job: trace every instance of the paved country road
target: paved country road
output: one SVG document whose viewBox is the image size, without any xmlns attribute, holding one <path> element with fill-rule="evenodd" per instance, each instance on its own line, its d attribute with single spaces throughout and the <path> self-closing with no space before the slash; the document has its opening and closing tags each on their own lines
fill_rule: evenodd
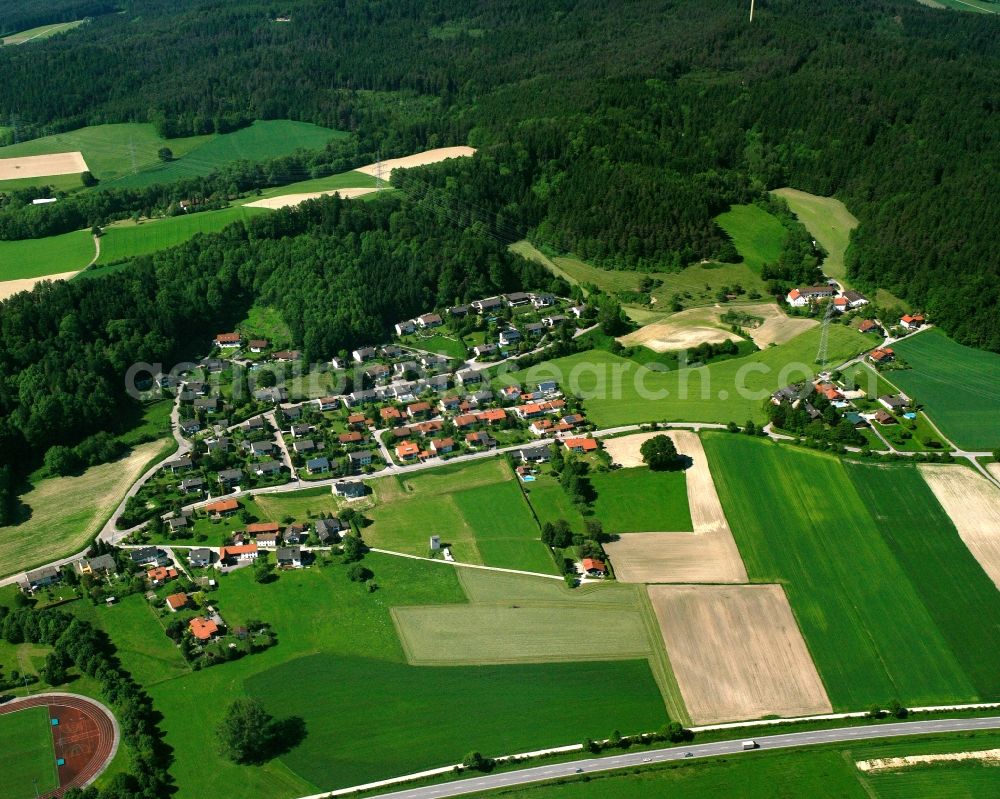
<svg viewBox="0 0 1000 799">
<path fill-rule="evenodd" d="M 600 758 L 584 759 L 496 774 L 479 776 L 452 782 L 380 794 L 372 799 L 438 799 L 562 778 L 591 774 L 655 763 L 684 760 L 687 752 L 691 752 L 694 758 L 727 755 L 753 756 L 758 751 L 835 743 L 846 743 L 920 734 L 1000 729 L 1000 716 L 982 718 L 946 719 L 892 723 L 763 736 L 756 736 L 750 731 L 744 739 L 640 751 Z M 743 740 L 754 740 L 758 745 L 758 749 L 746 751 L 742 748 Z"/>
</svg>

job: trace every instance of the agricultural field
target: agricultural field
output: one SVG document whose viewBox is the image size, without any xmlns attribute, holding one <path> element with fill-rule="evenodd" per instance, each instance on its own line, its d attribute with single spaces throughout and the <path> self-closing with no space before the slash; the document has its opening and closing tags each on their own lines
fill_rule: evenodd
<svg viewBox="0 0 1000 799">
<path fill-rule="evenodd" d="M 574 531 L 584 532 L 584 519 L 579 507 L 573 503 L 555 477 L 550 474 L 541 473 L 535 476 L 535 480 L 523 485 L 524 492 L 541 526 L 548 522 L 555 522 L 561 519 L 566 520 Z"/>
<path fill-rule="evenodd" d="M 954 342 L 942 332 L 933 329 L 894 344 L 893 348 L 911 368 L 893 371 L 885 376 L 909 396 L 922 405 L 941 431 L 960 448 L 971 450 L 991 450 L 1000 444 L 1000 397 L 995 389 L 1000 382 L 1000 355 L 963 346 Z"/>
<path fill-rule="evenodd" d="M 729 756 L 602 774 L 591 774 L 580 780 L 564 780 L 472 795 L 477 799 L 606 799 L 659 799 L 666 796 L 689 797 L 719 796 L 728 799 L 784 799 L 807 796 L 835 796 L 844 799 L 975 799 L 996 794 L 1000 786 L 1000 768 L 981 765 L 958 764 L 919 768 L 876 775 L 863 775 L 854 765 L 859 760 L 902 755 L 989 749 L 1000 746 L 1000 736 L 986 732 L 969 735 L 913 737 L 888 743 L 866 743 L 851 747 L 833 746 L 759 752 L 749 756 Z"/>
<path fill-rule="evenodd" d="M 112 184 L 121 187 L 141 187 L 162 183 L 170 183 L 181 179 L 206 175 L 225 165 L 240 161 L 262 161 L 290 154 L 299 149 L 320 150 L 332 139 L 344 137 L 346 133 L 307 123 L 287 120 L 254 121 L 250 126 L 231 133 L 206 138 L 196 146 L 180 154 L 174 150 L 175 160 L 168 162 L 155 161 L 132 173 L 126 173 Z M 291 174 L 282 176 L 288 182 L 306 179 L 308 175 Z M 185 141 L 173 139 L 165 143 L 174 151 L 173 143 Z"/>
<path fill-rule="evenodd" d="M 155 441 L 138 446 L 126 457 L 118 461 L 89 468 L 79 476 L 52 477 L 38 480 L 28 492 L 19 497 L 20 523 L 0 528 L 0 576 L 7 576 L 81 550 L 98 530 L 120 502 L 131 485 L 149 466 L 152 460 L 164 455 L 164 441 Z"/>
<path fill-rule="evenodd" d="M 429 554 L 429 536 L 437 533 L 459 561 L 555 574 L 555 563 L 540 539 L 540 531 L 509 467 L 501 460 L 484 460 L 473 463 L 448 467 L 410 476 L 395 476 L 373 481 L 374 505 L 364 513 L 374 522 L 362 532 L 369 546 L 423 556 Z"/>
<path fill-rule="evenodd" d="M 775 263 L 779 257 L 788 232 L 778 219 L 758 206 L 752 205 L 735 205 L 715 218 L 716 223 L 728 234 L 746 264 L 754 273 L 759 274 L 764 263 Z"/>
<path fill-rule="evenodd" d="M 87 267 L 95 258 L 95 243 L 88 229 L 46 238 L 8 241 L 0 241 L 0 281 L 23 280 L 74 273 Z"/>
<path fill-rule="evenodd" d="M 71 30 L 83 24 L 87 20 L 77 20 L 68 22 L 49 24 L 5 36 L 0 41 L 1 45 L 20 45 L 35 41 L 40 41 Z"/>
<path fill-rule="evenodd" d="M 802 333 L 783 345 L 772 347 L 745 357 L 721 361 L 708 366 L 668 372 L 655 371 L 605 351 L 594 350 L 543 363 L 525 370 L 500 376 L 496 382 L 530 384 L 546 378 L 555 378 L 569 391 L 581 395 L 585 402 L 588 417 L 600 428 L 643 422 L 676 420 L 724 423 L 732 420 L 742 424 L 748 419 L 763 421 L 762 400 L 779 387 L 814 375 L 817 365 L 815 361 L 821 331 L 815 328 Z M 829 361 L 845 361 L 871 343 L 853 328 L 835 324 L 829 328 Z"/>
<path fill-rule="evenodd" d="M 655 472 L 645 467 L 592 473 L 588 478 L 595 493 L 594 512 L 608 533 L 628 533 L 674 531 L 689 531 L 693 529 L 688 504 L 688 496 L 684 471 Z"/>
<path fill-rule="evenodd" d="M 912 465 L 883 466 L 847 464 L 847 472 L 859 494 L 867 505 L 883 537 L 978 693 L 983 697 L 1000 698 L 1000 592 L 966 545 L 917 467 Z M 985 480 L 968 472 L 972 480 L 985 484 Z M 951 468 L 965 475 L 968 470 L 956 466 Z M 967 499 L 970 494 L 961 490 L 961 496 Z"/>
<path fill-rule="evenodd" d="M 34 707 L 0 715 L 0 749 L 3 753 L 3 780 L 0 784 L 0 799 L 21 799 L 26 796 L 25 789 L 33 785 L 37 796 L 59 786 L 55 759 L 55 753 L 47 707 Z"/>
<path fill-rule="evenodd" d="M 946 701 L 974 701 L 982 696 L 904 568 L 880 533 L 878 524 L 841 461 L 831 456 L 741 436 L 713 433 L 702 436 L 717 488 L 751 581 L 783 584 L 794 613 L 835 709 L 864 707 L 896 698 L 907 704 L 934 704 Z M 895 500 L 884 499 L 880 512 L 891 513 Z"/>
<path fill-rule="evenodd" d="M 239 785 L 239 793 L 274 798 L 308 794 L 458 761 L 472 748 L 495 753 L 557 745 L 607 733 L 614 728 L 637 731 L 656 728 L 667 720 L 657 686 L 645 660 L 604 662 L 441 667 L 408 667 L 389 610 L 410 605 L 460 605 L 467 600 L 453 567 L 372 553 L 364 558 L 379 586 L 375 594 L 347 579 L 343 564 L 281 573 L 277 581 L 265 586 L 255 583 L 249 569 L 223 577 L 211 600 L 230 624 L 241 624 L 254 617 L 271 623 L 280 645 L 255 655 L 160 682 L 149 689 L 156 707 L 163 713 L 167 744 L 174 748 L 178 799 L 232 795 L 232 785 Z M 216 753 L 214 730 L 226 708 L 219 696 L 256 695 L 279 720 L 297 716 L 305 721 L 306 737 L 299 746 L 252 770 L 227 762 Z M 581 686 L 600 684 L 606 709 L 595 715 L 564 712 L 579 701 Z M 114 616 L 112 607 L 104 626 L 115 640 L 129 619 Z M 533 726 L 517 723 L 529 715 L 538 720 Z M 344 697 L 351 697 L 347 714 Z"/>
<path fill-rule="evenodd" d="M 834 198 L 814 195 L 791 188 L 782 188 L 771 192 L 786 201 L 790 209 L 827 253 L 823 263 L 824 274 L 846 283 L 845 253 L 850 242 L 850 233 L 860 224 L 842 202 Z"/>
<path fill-rule="evenodd" d="M 132 257 L 146 255 L 184 243 L 198 234 L 216 232 L 237 221 L 245 220 L 254 215 L 267 212 L 242 206 L 138 222 L 126 221 L 118 222 L 104 229 L 104 234 L 101 238 L 101 253 L 96 262 L 97 266 L 113 264 Z"/>
<path fill-rule="evenodd" d="M 644 614 L 645 610 L 639 587 L 609 584 L 586 593 L 571 591 L 560 581 L 462 568 L 457 572 L 471 604 L 394 608 L 392 612 L 409 663 L 416 665 L 476 665 L 527 662 L 557 662 L 587 660 L 621 660 L 650 658 L 661 645 Z"/>
</svg>

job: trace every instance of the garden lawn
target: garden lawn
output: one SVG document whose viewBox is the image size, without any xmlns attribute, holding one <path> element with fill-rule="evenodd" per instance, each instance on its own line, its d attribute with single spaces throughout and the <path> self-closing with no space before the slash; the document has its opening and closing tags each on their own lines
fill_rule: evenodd
<svg viewBox="0 0 1000 799">
<path fill-rule="evenodd" d="M 979 694 L 906 572 L 885 540 L 841 462 L 832 456 L 779 445 L 769 441 L 709 432 L 702 437 L 722 504 L 752 582 L 782 582 L 796 618 L 835 709 L 859 709 L 896 698 L 908 705 L 931 705 L 949 701 L 974 702 Z"/>
<path fill-rule="evenodd" d="M 302 523 L 317 518 L 323 513 L 336 515 L 341 506 L 329 487 L 308 488 L 298 491 L 256 495 L 254 501 L 268 521 L 280 521 L 287 516 L 291 516 L 295 522 Z"/>
<path fill-rule="evenodd" d="M 495 382 L 502 384 L 514 382 L 530 385 L 547 378 L 557 379 L 564 390 L 582 396 L 587 415 L 599 428 L 650 421 L 695 421 L 721 423 L 735 421 L 741 424 L 750 419 L 760 422 L 765 420 L 762 401 L 774 391 L 792 382 L 812 377 L 818 368 L 815 361 L 821 330 L 817 327 L 801 334 L 785 344 L 769 348 L 745 357 L 726 360 L 703 367 L 661 372 L 601 350 L 593 350 L 546 362 L 525 370 L 500 375 Z M 871 343 L 853 328 L 835 325 L 829 328 L 829 361 L 845 361 Z"/>
<path fill-rule="evenodd" d="M 176 444 L 160 440 L 140 445 L 124 458 L 114 462 L 89 468 L 79 476 L 54 477 L 37 481 L 30 491 L 19 497 L 16 513 L 23 521 L 14 525 L 0 527 L 0 576 L 5 576 L 81 551 L 121 501 L 129 487 L 149 466 L 152 460 L 159 457 Z"/>
<path fill-rule="evenodd" d="M 982 700 L 1000 700 L 1000 593 L 964 544 L 951 521 L 914 465 L 882 466 L 847 464 L 847 472 L 870 511 L 882 535 L 948 644 L 951 652 L 962 666 Z"/>
<path fill-rule="evenodd" d="M 249 310 L 247 317 L 235 326 L 246 339 L 266 339 L 273 350 L 279 350 L 291 347 L 294 342 L 287 324 L 282 317 L 280 311 L 272 307 L 254 304 Z"/>
<path fill-rule="evenodd" d="M 789 188 L 782 188 L 771 192 L 786 201 L 790 209 L 827 253 L 822 266 L 824 273 L 843 282 L 847 276 L 844 257 L 849 244 L 851 231 L 859 225 L 858 221 L 840 200 L 830 197 L 824 197 Z"/>
<path fill-rule="evenodd" d="M 633 661 L 487 666 L 419 667 L 361 657 L 332 657 L 317 655 L 286 663 L 249 680 L 246 687 L 277 717 L 298 716 L 305 720 L 308 735 L 303 743 L 281 759 L 290 769 L 323 788 L 344 787 L 459 762 L 474 748 L 489 756 L 533 750 L 606 735 L 614 728 L 633 733 L 657 728 L 668 720 L 646 661 Z M 601 685 L 601 713 L 567 712 L 580 705 L 582 687 Z"/>
<path fill-rule="evenodd" d="M 105 229 L 101 242 L 101 253 L 97 262 L 99 266 L 116 263 L 129 258 L 153 253 L 185 242 L 200 233 L 216 232 L 235 222 L 266 213 L 265 209 L 247 208 L 242 205 L 214 211 L 207 211 L 145 221 L 137 224 L 130 221 L 117 223 Z"/>
<path fill-rule="evenodd" d="M 764 263 L 774 263 L 778 260 L 784 243 L 788 236 L 788 232 L 778 219 L 758 206 L 751 205 L 735 205 L 715 218 L 716 223 L 728 234 L 744 261 L 755 273 L 759 274 Z"/>
<path fill-rule="evenodd" d="M 589 480 L 597 496 L 594 506 L 595 517 L 602 522 L 605 532 L 612 533 L 643 532 L 680 532 L 693 530 L 689 509 L 684 471 L 656 472 L 644 467 L 590 474 Z"/>
<path fill-rule="evenodd" d="M 465 359 L 468 355 L 466 346 L 459 338 L 450 336 L 442 333 L 438 333 L 433 335 L 423 336 L 416 334 L 404 337 L 401 341 L 407 346 L 457 359 Z"/>
<path fill-rule="evenodd" d="M 344 137 L 349 134 L 307 123 L 285 120 L 258 120 L 248 127 L 208 139 L 181 156 L 175 151 L 175 161 L 150 165 L 136 174 L 125 177 L 115 182 L 115 186 L 138 187 L 174 182 L 180 179 L 207 175 L 223 166 L 240 161 L 262 161 L 289 155 L 299 149 L 321 150 L 331 139 Z M 280 176 L 284 182 L 307 179 L 308 174 L 290 174 Z M 167 144 L 173 149 L 174 140 Z"/>
<path fill-rule="evenodd" d="M 933 329 L 894 344 L 893 348 L 911 368 L 887 373 L 885 377 L 923 406 L 930 417 L 959 448 L 973 450 L 990 450 L 1000 445 L 1000 394 L 996 391 L 1000 382 L 1000 355 L 957 344 L 940 331 Z"/>
<path fill-rule="evenodd" d="M 0 241 L 0 281 L 43 277 L 50 275 L 82 270 L 92 261 L 95 255 L 94 241 L 89 231 L 81 230 L 47 238 L 10 241 Z"/>
<path fill-rule="evenodd" d="M 36 707 L 0 715 L 0 749 L 3 753 L 3 779 L 0 783 L 0 799 L 21 799 L 47 792 L 59 786 L 55 760 L 55 754 L 47 708 Z"/>
</svg>

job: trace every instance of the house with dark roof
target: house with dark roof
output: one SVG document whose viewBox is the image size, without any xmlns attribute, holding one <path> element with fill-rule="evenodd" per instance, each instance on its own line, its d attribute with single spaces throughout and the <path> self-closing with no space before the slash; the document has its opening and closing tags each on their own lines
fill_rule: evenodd
<svg viewBox="0 0 1000 799">
<path fill-rule="evenodd" d="M 313 475 L 326 473 L 330 471 L 330 463 L 328 458 L 323 456 L 307 460 L 306 467 L 308 472 Z"/>
<path fill-rule="evenodd" d="M 201 547 L 189 550 L 188 557 L 189 565 L 193 568 L 206 568 L 212 565 L 213 557 L 213 553 L 211 549 Z"/>
<path fill-rule="evenodd" d="M 332 490 L 335 495 L 349 499 L 353 499 L 360 498 L 366 495 L 366 488 L 361 481 L 338 481 L 332 485 Z"/>
<path fill-rule="evenodd" d="M 279 547 L 276 554 L 277 564 L 280 568 L 302 568 L 302 552 L 301 547 L 297 546 Z"/>
<path fill-rule="evenodd" d="M 321 545 L 339 541 L 342 525 L 338 518 L 328 518 L 326 519 L 319 519 L 314 522 L 314 529 L 317 540 Z"/>
<path fill-rule="evenodd" d="M 244 477 L 241 469 L 227 469 L 219 471 L 217 478 L 218 482 L 225 487 L 230 488 L 240 483 Z"/>
</svg>

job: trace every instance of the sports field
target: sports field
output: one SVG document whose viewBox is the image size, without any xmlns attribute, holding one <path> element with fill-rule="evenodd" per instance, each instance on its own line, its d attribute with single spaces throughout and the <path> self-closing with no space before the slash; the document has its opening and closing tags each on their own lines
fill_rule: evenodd
<svg viewBox="0 0 1000 799">
<path fill-rule="evenodd" d="M 139 445 L 124 459 L 90 468 L 78 476 L 48 478 L 38 481 L 29 492 L 19 497 L 20 511 L 25 520 L 16 525 L 0 527 L 0 576 L 6 576 L 81 550 L 122 499 L 127 490 L 164 446 L 163 440 Z"/>
<path fill-rule="evenodd" d="M 846 279 L 846 269 L 844 257 L 850 240 L 850 233 L 859 223 L 842 202 L 832 197 L 824 197 L 789 188 L 782 188 L 772 192 L 784 199 L 792 211 L 827 253 L 823 263 L 823 270 L 825 274 L 842 281 Z"/>
<path fill-rule="evenodd" d="M 880 533 L 879 527 L 840 460 L 827 455 L 740 436 L 713 433 L 702 436 L 719 493 L 751 581 L 782 583 L 834 708 L 856 708 L 896 698 L 907 704 L 938 704 L 945 701 L 975 701 L 980 694 L 913 582 Z M 889 500 L 874 510 L 891 514 L 895 500 Z"/>
<path fill-rule="evenodd" d="M 373 594 L 347 578 L 344 563 L 282 573 L 275 582 L 262 587 L 246 569 L 224 577 L 212 599 L 231 626 L 255 618 L 270 622 L 281 644 L 264 652 L 220 666 L 161 681 L 149 688 L 157 709 L 164 714 L 163 729 L 176 757 L 170 771 L 176 779 L 179 799 L 257 795 L 269 799 L 285 799 L 460 760 L 471 748 L 494 753 L 561 744 L 611 732 L 657 728 L 667 720 L 661 696 L 647 661 L 631 661 L 448 667 L 408 667 L 389 609 L 412 605 L 463 606 L 467 599 L 453 567 L 372 553 L 363 561 L 374 573 L 379 587 Z M 219 699 L 246 693 L 256 694 L 279 720 L 298 715 L 305 721 L 306 737 L 298 747 L 259 767 L 248 769 L 231 763 L 217 754 L 214 731 L 228 703 Z M 601 686 L 601 714 L 569 712 L 591 685 Z M 115 615 L 112 607 L 102 622 L 113 638 L 130 635 L 119 628 L 135 620 Z M 162 635 L 153 618 L 143 624 L 146 635 Z M 537 724 L 516 723 L 530 714 Z"/>
<path fill-rule="evenodd" d="M 545 546 L 541 542 L 539 529 L 509 467 L 501 460 L 485 460 L 467 464 L 460 464 L 412 476 L 390 477 L 372 481 L 376 504 L 365 514 L 374 521 L 362 533 L 369 546 L 418 555 L 428 555 L 430 535 L 440 535 L 442 544 L 450 547 L 455 558 L 460 561 L 554 574 L 555 565 Z"/>
<path fill-rule="evenodd" d="M 853 765 L 857 760 L 914 754 L 976 750 L 1000 746 L 1000 736 L 984 733 L 971 736 L 916 737 L 894 742 L 861 744 L 848 748 L 841 746 L 813 747 L 788 751 L 781 750 L 715 758 L 601 774 L 589 774 L 578 780 L 568 780 L 471 795 L 479 799 L 605 799 L 660 799 L 664 797 L 724 797 L 728 799 L 790 799 L 809 796 L 851 799 L 975 799 L 995 795 L 1000 788 L 1000 768 L 967 764 L 940 765 L 865 776 Z"/>
<path fill-rule="evenodd" d="M 736 205 L 715 218 L 716 223 L 728 234 L 744 261 L 758 275 L 763 264 L 777 262 L 788 232 L 778 219 L 766 211 L 755 205 Z"/>
<path fill-rule="evenodd" d="M 0 799 L 26 799 L 31 796 L 37 796 L 59 786 L 53 741 L 48 712 L 45 707 L 34 707 L 0 715 L 0 749 L 3 765 L 3 777 L 0 781 Z"/>
<path fill-rule="evenodd" d="M 82 230 L 40 239 L 0 241 L 0 281 L 18 280 L 43 277 L 56 274 L 75 272 L 85 268 L 95 258 L 95 244 L 89 230 Z"/>
<path fill-rule="evenodd" d="M 594 512 L 608 533 L 678 531 L 692 531 L 684 471 L 666 472 L 653 472 L 647 466 L 605 472 L 594 473 L 588 477 L 596 494 Z"/>
<path fill-rule="evenodd" d="M 723 423 L 735 421 L 741 424 L 748 419 L 763 421 L 762 400 L 775 390 L 792 382 L 810 377 L 815 373 L 820 331 L 815 327 L 797 336 L 785 344 L 754 353 L 746 357 L 727 360 L 704 367 L 665 372 L 652 369 L 604 351 L 590 351 L 543 363 L 529 369 L 500 376 L 497 382 L 531 384 L 546 378 L 556 378 L 565 390 L 581 395 L 585 402 L 588 416 L 599 428 L 650 421 L 684 420 Z M 829 328 L 829 361 L 834 362 L 845 360 L 869 346 L 870 342 L 852 328 L 835 325 Z"/>
<path fill-rule="evenodd" d="M 233 223 L 267 211 L 236 206 L 214 211 L 207 211 L 135 223 L 130 221 L 117 223 L 105 229 L 101 241 L 101 252 L 97 265 L 103 265 L 115 263 L 131 257 L 149 254 L 183 243 L 198 234 L 216 232 Z"/>
<path fill-rule="evenodd" d="M 886 376 L 909 396 L 924 405 L 929 416 L 958 447 L 970 450 L 991 450 L 1000 444 L 1000 395 L 996 388 L 1000 383 L 1000 355 L 963 346 L 954 342 L 939 330 L 933 329 L 896 343 L 892 346 L 911 368 L 889 372 Z"/>
</svg>

